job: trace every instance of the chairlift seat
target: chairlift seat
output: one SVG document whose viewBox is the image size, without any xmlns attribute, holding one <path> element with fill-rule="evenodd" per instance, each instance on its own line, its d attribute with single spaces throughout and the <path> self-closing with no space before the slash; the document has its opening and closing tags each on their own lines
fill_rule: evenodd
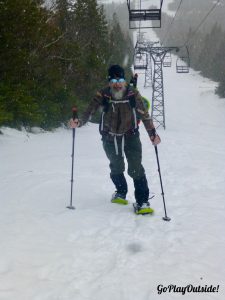
<svg viewBox="0 0 225 300">
<path fill-rule="evenodd" d="M 171 62 L 169 62 L 165 61 L 164 63 L 163 61 L 163 66 L 166 67 L 171 67 Z"/>
<path fill-rule="evenodd" d="M 139 64 L 134 64 L 134 70 L 138 70 L 138 69 L 142 70 L 146 70 L 147 68 L 147 64 L 137 65 Z"/>
<path fill-rule="evenodd" d="M 131 9 L 133 10 L 129 10 L 129 20 L 132 21 L 140 21 L 157 20 L 161 20 L 161 9 Z"/>
<path fill-rule="evenodd" d="M 187 66 L 176 66 L 176 69 L 177 73 L 189 73 L 189 67 Z"/>
<path fill-rule="evenodd" d="M 136 59 L 141 59 L 142 55 L 141 53 L 136 53 L 135 55 Z"/>
</svg>

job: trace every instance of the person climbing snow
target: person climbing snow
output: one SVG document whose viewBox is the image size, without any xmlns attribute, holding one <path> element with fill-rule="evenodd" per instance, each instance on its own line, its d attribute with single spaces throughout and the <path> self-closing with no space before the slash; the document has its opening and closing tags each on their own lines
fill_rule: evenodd
<svg viewBox="0 0 225 300">
<path fill-rule="evenodd" d="M 135 192 L 134 191 L 136 202 L 134 206 L 136 214 L 146 214 L 154 212 L 149 203 L 149 188 L 144 168 L 142 164 L 142 145 L 140 139 L 138 120 L 141 119 L 149 136 L 150 140 L 154 146 L 158 145 L 161 141 L 159 136 L 156 132 L 153 122 L 138 90 L 126 83 L 124 69 L 118 65 L 112 65 L 108 70 L 108 86 L 97 92 L 85 111 L 79 119 L 71 119 L 69 123 L 71 128 L 75 128 L 80 127 L 86 124 L 97 110 L 102 106 L 102 113 L 99 127 L 104 150 L 109 161 L 110 173 L 110 177 L 115 186 L 116 191 L 112 196 L 111 203 L 128 204 L 126 197 L 128 190 L 127 182 L 124 174 L 125 168 L 124 157 L 126 157 L 128 165 L 128 174 L 133 180 Z"/>
</svg>

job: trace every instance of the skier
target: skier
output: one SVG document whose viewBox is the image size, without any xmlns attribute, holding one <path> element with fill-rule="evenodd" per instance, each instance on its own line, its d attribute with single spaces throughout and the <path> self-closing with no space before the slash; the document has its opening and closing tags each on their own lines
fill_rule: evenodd
<svg viewBox="0 0 225 300">
<path fill-rule="evenodd" d="M 108 77 L 109 85 L 98 92 L 89 104 L 87 108 L 80 118 L 75 120 L 71 119 L 69 123 L 71 128 L 81 127 L 88 122 L 92 115 L 96 112 L 99 107 L 103 107 L 99 129 L 102 137 L 103 147 L 110 164 L 110 177 L 116 188 L 116 192 L 112 196 L 111 202 L 123 204 L 127 204 L 126 196 L 128 189 L 126 180 L 124 174 L 125 169 L 124 158 L 124 153 L 128 163 L 128 175 L 132 178 L 134 183 L 136 204 L 134 206 L 136 214 L 146 214 L 154 212 L 149 203 L 149 189 L 144 168 L 142 165 L 142 147 L 139 135 L 138 119 L 141 119 L 146 129 L 153 146 L 157 145 L 161 142 L 160 138 L 156 132 L 153 122 L 142 100 L 142 97 L 138 90 L 128 85 L 125 79 L 124 69 L 118 65 L 112 65 L 108 70 Z"/>
</svg>

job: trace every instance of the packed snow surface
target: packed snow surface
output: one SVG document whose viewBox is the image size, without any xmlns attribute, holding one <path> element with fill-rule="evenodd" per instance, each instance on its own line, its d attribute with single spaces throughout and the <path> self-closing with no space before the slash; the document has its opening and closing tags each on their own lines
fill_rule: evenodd
<svg viewBox="0 0 225 300">
<path fill-rule="evenodd" d="M 73 203 L 76 209 L 70 210 L 66 208 L 70 200 L 70 190 L 72 135 L 71 129 L 61 128 L 53 132 L 44 132 L 28 133 L 7 128 L 1 129 L 4 134 L 0 136 L 0 300 L 149 300 L 162 299 L 221 300 L 225 299 L 225 217 L 225 101 L 214 95 L 215 84 L 192 70 L 187 74 L 176 74 L 174 67 L 164 69 L 166 130 L 158 129 L 162 142 L 158 148 L 168 216 L 172 218 L 170 222 L 163 221 L 164 212 L 156 160 L 154 149 L 142 125 L 140 130 L 143 147 L 143 164 L 145 168 L 150 188 L 156 195 L 150 204 L 155 210 L 154 216 L 135 216 L 131 206 L 134 200 L 132 179 L 127 177 L 129 188 L 128 198 L 130 203 L 127 207 L 109 203 L 114 189 L 109 177 L 108 161 L 103 151 L 97 124 L 91 124 L 76 130 L 75 142 L 74 189 Z M 183 296 L 180 290 L 190 284 L 194 287 L 216 288 L 214 292 L 186 292 Z M 141 93 L 151 99 L 152 90 L 143 88 L 144 77 L 139 75 L 139 88 Z"/>
</svg>

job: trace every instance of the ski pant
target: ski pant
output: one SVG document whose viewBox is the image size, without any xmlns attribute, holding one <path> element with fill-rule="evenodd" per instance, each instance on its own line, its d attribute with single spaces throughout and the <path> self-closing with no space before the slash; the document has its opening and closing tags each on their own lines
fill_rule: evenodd
<svg viewBox="0 0 225 300">
<path fill-rule="evenodd" d="M 126 157 L 128 165 L 128 175 L 133 179 L 135 191 L 135 196 L 136 202 L 140 205 L 148 201 L 149 195 L 149 190 L 144 168 L 142 165 L 142 147 L 138 131 L 133 134 L 127 135 L 124 136 L 124 154 Z M 108 158 L 110 163 L 109 166 L 111 171 L 110 176 L 116 188 L 117 192 L 126 195 L 127 193 L 127 183 L 124 175 L 125 167 L 124 157 L 122 155 L 122 137 L 117 137 L 118 150 L 118 154 L 116 153 L 115 144 L 110 136 L 103 136 L 102 140 L 103 142 L 103 147 Z"/>
</svg>

